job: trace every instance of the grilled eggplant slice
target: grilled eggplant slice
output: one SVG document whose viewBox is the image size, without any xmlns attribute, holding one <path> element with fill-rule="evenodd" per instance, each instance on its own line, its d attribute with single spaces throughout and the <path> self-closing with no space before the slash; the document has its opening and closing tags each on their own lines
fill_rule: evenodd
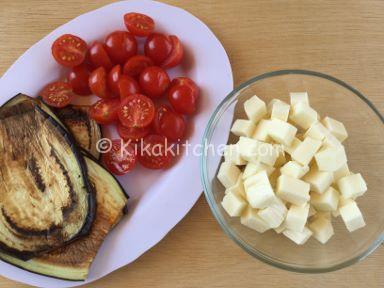
<svg viewBox="0 0 384 288">
<path fill-rule="evenodd" d="M 79 239 L 64 247 L 41 256 L 27 261 L 23 261 L 14 257 L 1 253 L 0 258 L 9 263 L 29 271 L 47 276 L 68 280 L 76 281 L 85 280 L 88 274 L 90 266 L 96 255 L 99 248 L 107 235 L 114 226 L 119 222 L 126 210 L 126 206 L 128 198 L 117 180 L 106 170 L 91 158 L 85 157 L 88 169 L 89 178 L 96 192 L 97 206 L 97 214 L 90 233 L 88 236 Z"/>
<path fill-rule="evenodd" d="M 1 107 L 0 114 L 0 251 L 20 259 L 29 259 L 46 252 L 54 250 L 76 239 L 89 233 L 95 216 L 95 196 L 88 180 L 85 163 L 72 138 L 61 126 L 34 101 L 29 99 L 20 100 L 21 97 L 16 97 Z"/>
</svg>

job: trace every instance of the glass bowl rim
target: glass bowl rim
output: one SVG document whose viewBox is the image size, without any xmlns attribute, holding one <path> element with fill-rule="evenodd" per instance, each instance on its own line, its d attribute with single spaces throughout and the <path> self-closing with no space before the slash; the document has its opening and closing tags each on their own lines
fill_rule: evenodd
<svg viewBox="0 0 384 288">
<path fill-rule="evenodd" d="M 314 268 L 297 266 L 290 264 L 282 263 L 275 260 L 271 257 L 252 247 L 244 241 L 236 236 L 234 232 L 230 227 L 226 225 L 225 221 L 221 216 L 217 208 L 209 183 L 207 169 L 207 159 L 205 153 L 202 153 L 200 160 L 200 174 L 205 196 L 212 212 L 215 218 L 227 236 L 231 239 L 249 254 L 263 262 L 278 268 L 290 271 L 302 273 L 323 273 L 338 270 L 347 267 L 364 259 L 380 246 L 384 240 L 384 231 L 382 231 L 378 238 L 363 252 L 352 258 L 337 264 L 326 267 Z M 204 132 L 202 140 L 202 151 L 205 151 L 207 145 L 211 140 L 213 129 L 223 113 L 230 104 L 232 99 L 241 91 L 257 81 L 273 77 L 285 75 L 301 75 L 318 77 L 335 83 L 350 91 L 364 101 L 373 111 L 384 125 L 384 116 L 378 110 L 371 101 L 360 92 L 345 82 L 334 77 L 323 73 L 309 70 L 295 69 L 287 69 L 283 70 L 278 70 L 261 74 L 250 79 L 242 83 L 229 93 L 220 103 L 211 116 Z"/>
</svg>

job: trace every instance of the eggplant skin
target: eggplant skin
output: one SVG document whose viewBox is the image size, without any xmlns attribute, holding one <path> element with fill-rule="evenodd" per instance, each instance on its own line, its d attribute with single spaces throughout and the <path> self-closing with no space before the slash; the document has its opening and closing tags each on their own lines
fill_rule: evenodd
<svg viewBox="0 0 384 288">
<path fill-rule="evenodd" d="M 19 216 L 18 213 L 29 215 L 28 213 L 39 213 L 36 209 L 29 210 L 25 207 L 21 207 L 21 211 L 9 216 L 7 213 L 2 213 L 3 218 L 0 218 L 5 224 L 1 227 L 3 234 L 5 230 L 12 238 L 8 241 L 0 241 L 0 251 L 9 256 L 24 260 L 49 252 L 89 234 L 96 214 L 96 201 L 95 196 L 87 176 L 87 167 L 81 154 L 71 134 L 38 104 L 28 96 L 20 94 L 0 107 L 0 126 L 3 125 L 3 131 L 7 129 L 12 129 L 12 125 L 6 125 L 7 117 L 14 117 L 17 125 L 24 125 L 22 121 L 17 122 L 17 117 L 27 117 L 24 113 L 34 113 L 37 118 L 41 119 L 41 125 L 52 134 L 47 139 L 55 141 L 56 148 L 61 147 L 57 142 L 61 141 L 72 161 L 70 166 L 78 173 L 76 182 L 73 181 L 74 174 L 65 170 L 60 179 L 64 179 L 64 183 L 75 183 L 76 187 L 81 187 L 81 189 L 76 189 L 76 196 L 84 200 L 82 203 L 72 202 L 75 198 L 68 200 L 69 195 L 65 200 L 74 205 L 69 205 L 63 212 L 63 219 L 75 222 L 61 222 L 68 225 L 61 226 L 59 225 L 51 225 L 45 229 L 41 229 L 37 223 L 30 219 L 15 223 L 11 221 L 7 221 L 4 217 L 10 218 Z M 32 158 L 31 162 L 26 161 L 26 169 L 31 177 L 25 177 L 21 179 L 30 185 L 36 184 L 34 192 L 29 197 L 36 196 L 43 197 L 45 192 L 40 190 L 44 187 L 36 177 L 37 174 L 32 172 L 38 169 Z M 6 203 L 0 203 L 3 212 L 9 209 L 11 203 L 14 213 L 18 205 L 23 202 L 12 201 L 9 196 Z M 18 155 L 26 156 L 22 148 L 15 144 L 10 154 L 6 157 L 13 157 L 17 160 Z M 60 158 L 59 162 L 55 164 L 60 172 L 60 161 L 67 163 L 68 159 L 63 159 L 61 154 L 57 153 L 53 158 Z M 85 207 L 85 211 L 80 214 L 80 210 L 75 207 Z M 37 140 L 31 142 L 35 145 L 43 145 Z M 2 152 L 6 152 L 7 146 L 4 147 Z M 72 178 L 72 182 L 68 182 L 68 177 Z M 30 227 L 26 224 L 31 224 L 37 227 Z M 47 235 L 41 236 L 43 230 Z M 61 231 L 72 232 L 62 234 Z M 51 153 L 50 162 L 54 154 Z M 9 163 L 5 161 L 5 167 Z M 0 193 L 0 201 L 3 200 Z M 10 189 L 15 189 L 10 185 Z M 27 131 L 29 127 L 25 127 Z M 30 147 L 31 151 L 35 151 Z M 4 154 L 0 157 L 5 157 Z"/>
</svg>

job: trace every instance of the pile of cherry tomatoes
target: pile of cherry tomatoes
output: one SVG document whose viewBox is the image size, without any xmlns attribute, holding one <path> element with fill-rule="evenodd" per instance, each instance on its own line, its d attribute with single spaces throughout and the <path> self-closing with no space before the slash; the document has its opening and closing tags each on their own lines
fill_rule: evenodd
<svg viewBox="0 0 384 288">
<path fill-rule="evenodd" d="M 58 108 L 66 107 L 76 95 L 83 96 L 96 95 L 101 98 L 89 108 L 89 116 L 98 123 L 103 125 L 116 124 L 118 133 L 122 139 L 133 143 L 124 154 L 120 153 L 122 144 L 120 139 L 114 139 L 111 151 L 103 155 L 103 161 L 109 170 L 118 175 L 125 174 L 134 168 L 137 159 L 143 166 L 152 169 L 163 169 L 171 166 L 173 155 L 165 153 L 166 143 L 178 142 L 185 136 L 186 124 L 186 116 L 195 114 L 199 93 L 199 89 L 192 79 L 185 77 L 180 77 L 170 80 L 166 70 L 180 64 L 183 60 L 184 52 L 182 44 L 177 36 L 154 32 L 155 22 L 151 17 L 138 13 L 129 13 L 124 15 L 124 22 L 128 31 L 114 31 L 107 36 L 104 42 L 96 41 L 89 46 L 85 41 L 74 35 L 66 34 L 56 39 L 52 46 L 52 54 L 55 60 L 60 64 L 71 69 L 66 80 L 49 83 L 41 93 L 42 98 L 48 105 Z M 139 141 L 145 145 L 162 147 L 160 153 L 135 153 L 134 144 Z M 144 55 L 138 55 L 138 43 L 136 37 L 146 37 L 144 47 Z M 164 96 L 168 99 L 169 104 L 162 104 Z"/>
</svg>

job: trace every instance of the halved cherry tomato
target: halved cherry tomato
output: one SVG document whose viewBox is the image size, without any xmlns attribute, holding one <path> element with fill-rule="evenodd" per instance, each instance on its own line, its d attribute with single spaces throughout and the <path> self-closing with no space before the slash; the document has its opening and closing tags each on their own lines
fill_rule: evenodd
<svg viewBox="0 0 384 288">
<path fill-rule="evenodd" d="M 129 128 L 124 126 L 119 122 L 117 125 L 117 131 L 121 138 L 125 140 L 137 141 L 141 139 L 150 133 L 151 128 L 148 126 L 140 128 Z"/>
<path fill-rule="evenodd" d="M 195 82 L 191 79 L 186 77 L 176 77 L 178 78 L 174 78 L 171 82 L 171 88 L 172 86 L 181 85 L 185 85 L 189 86 L 192 90 L 192 93 L 196 100 L 199 96 L 199 92 L 200 93 L 199 89 Z"/>
<path fill-rule="evenodd" d="M 156 110 L 153 122 L 152 121 L 154 131 L 158 134 L 161 134 L 160 127 L 161 120 L 163 116 L 166 112 L 169 112 L 173 110 L 166 104 L 161 104 Z"/>
<path fill-rule="evenodd" d="M 121 70 L 121 66 L 119 65 L 117 65 L 113 67 L 108 74 L 108 80 L 107 78 L 108 83 L 108 87 L 115 95 L 119 95 L 120 91 L 119 90 L 118 83 L 122 75 Z"/>
<path fill-rule="evenodd" d="M 131 57 L 137 54 L 137 41 L 133 35 L 125 31 L 115 31 L 110 34 L 106 37 L 105 44 L 105 48 L 112 61 L 116 63 L 123 64 Z"/>
<path fill-rule="evenodd" d="M 139 82 L 141 87 L 146 95 L 150 97 L 155 98 L 162 96 L 167 89 L 170 83 L 169 77 L 165 70 L 159 67 L 155 66 L 151 66 L 144 69 L 140 75 Z"/>
<path fill-rule="evenodd" d="M 87 45 L 85 41 L 78 37 L 70 34 L 64 34 L 54 41 L 52 48 L 52 54 L 56 61 L 60 64 L 67 67 L 74 67 L 80 65 L 84 60 L 86 56 L 87 50 Z"/>
<path fill-rule="evenodd" d="M 109 171 L 116 175 L 123 175 L 127 173 L 133 169 L 136 163 L 137 156 L 136 155 L 135 148 L 129 143 L 125 143 L 120 139 L 112 140 L 111 150 L 103 155 L 103 162 Z"/>
<path fill-rule="evenodd" d="M 53 107 L 60 108 L 67 106 L 71 101 L 72 100 L 74 95 L 72 91 L 71 87 L 68 83 L 60 81 L 56 81 L 47 85 L 41 92 L 41 96 L 46 104 Z"/>
<path fill-rule="evenodd" d="M 117 112 L 118 112 L 120 105 L 120 99 L 118 98 L 112 98 L 108 99 L 102 99 L 98 101 L 90 107 L 89 114 L 90 118 L 94 119 L 97 123 L 106 125 L 115 122 L 118 118 Z"/>
<path fill-rule="evenodd" d="M 143 95 L 139 94 L 134 94 L 129 96 L 122 99 L 118 114 L 121 123 L 125 126 L 131 128 L 140 128 L 148 126 L 152 121 L 154 117 L 155 109 L 154 104 L 151 99 Z"/>
<path fill-rule="evenodd" d="M 71 86 L 74 93 L 78 95 L 84 96 L 88 96 L 92 93 L 89 87 L 89 79 L 90 73 L 88 69 L 85 64 L 81 64 L 81 65 L 74 67 L 73 67 L 68 76 L 68 80 Z"/>
<path fill-rule="evenodd" d="M 159 123 L 159 128 L 160 134 L 164 136 L 171 141 L 180 141 L 183 137 L 185 133 L 186 124 L 184 119 L 181 115 L 177 113 L 172 111 L 168 111 L 163 114 Z"/>
<path fill-rule="evenodd" d="M 112 96 L 110 92 L 107 88 L 107 81 L 106 77 L 107 77 L 106 71 L 104 67 L 100 67 L 96 69 L 90 74 L 89 81 L 89 86 L 92 93 L 101 98 L 108 98 L 112 97 Z"/>
<path fill-rule="evenodd" d="M 161 65 L 164 69 L 168 69 L 176 66 L 181 63 L 182 60 L 184 55 L 184 50 L 182 45 L 180 41 L 177 36 L 173 35 L 169 36 L 169 37 L 172 42 L 172 50 L 168 57 L 164 60 Z"/>
<path fill-rule="evenodd" d="M 119 90 L 119 94 L 121 98 L 122 99 L 127 97 L 130 95 L 135 94 L 139 94 L 142 92 L 138 83 L 133 77 L 126 75 L 122 75 L 118 83 Z"/>
<path fill-rule="evenodd" d="M 172 50 L 172 41 L 166 35 L 158 33 L 152 33 L 147 39 L 145 43 L 144 48 L 145 55 L 152 59 L 155 64 L 158 65 L 162 64 L 170 54 Z"/>
<path fill-rule="evenodd" d="M 170 88 L 167 92 L 168 99 L 172 106 L 175 111 L 182 114 L 189 114 L 187 115 L 193 114 L 196 110 L 196 101 L 197 103 L 196 97 L 194 94 L 194 90 L 188 85 L 175 85 Z"/>
<path fill-rule="evenodd" d="M 141 144 L 140 150 L 138 154 L 138 159 L 141 164 L 145 167 L 151 169 L 165 169 L 171 166 L 174 157 L 173 153 L 169 149 L 171 144 L 167 141 L 166 137 L 158 135 L 147 135 L 143 140 Z"/>
<path fill-rule="evenodd" d="M 146 15 L 140 13 L 136 13 L 132 12 L 133 13 L 128 13 L 124 15 L 124 21 L 127 28 L 132 34 L 139 37 L 143 37 L 147 36 L 152 33 L 155 27 L 155 23 L 153 19 L 150 17 Z"/>
<path fill-rule="evenodd" d="M 132 57 L 125 63 L 123 71 L 124 74 L 134 77 L 138 75 L 146 68 L 154 65 L 153 61 L 149 58 L 145 56 L 141 55 L 137 55 Z"/>
<path fill-rule="evenodd" d="M 108 71 L 112 68 L 113 64 L 102 42 L 96 41 L 91 46 L 89 50 L 89 57 L 94 67 L 94 68 L 103 67 Z"/>
</svg>

